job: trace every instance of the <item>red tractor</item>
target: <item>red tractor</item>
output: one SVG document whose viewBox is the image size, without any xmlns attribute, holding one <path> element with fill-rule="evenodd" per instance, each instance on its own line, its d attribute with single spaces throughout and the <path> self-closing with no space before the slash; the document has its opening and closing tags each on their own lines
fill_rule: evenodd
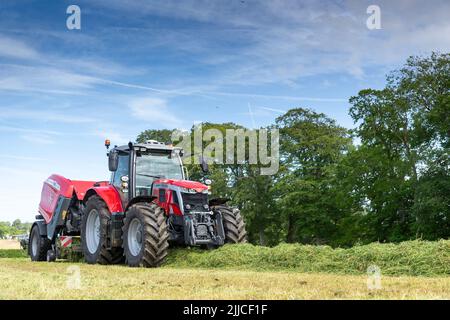
<svg viewBox="0 0 450 320">
<path fill-rule="evenodd" d="M 33 261 L 53 261 L 57 258 L 66 258 L 69 253 L 78 252 L 84 256 L 86 262 L 92 264 L 115 264 L 125 262 L 132 267 L 159 267 L 164 261 L 168 252 L 169 244 L 174 244 L 212 248 L 221 246 L 226 243 L 237 243 L 246 242 L 245 224 L 239 211 L 226 205 L 227 199 L 208 199 L 210 181 L 205 176 L 203 183 L 186 180 L 186 171 L 182 163 L 183 150 L 152 140 L 144 144 L 133 144 L 117 147 L 108 152 L 109 168 L 112 174 L 109 182 L 78 181 L 70 180 L 58 175 L 52 175 L 44 182 L 37 220 L 32 227 L 29 239 L 29 254 Z M 207 163 L 202 160 L 201 165 L 204 174 L 208 171 Z M 105 144 L 109 150 L 109 140 Z"/>
</svg>

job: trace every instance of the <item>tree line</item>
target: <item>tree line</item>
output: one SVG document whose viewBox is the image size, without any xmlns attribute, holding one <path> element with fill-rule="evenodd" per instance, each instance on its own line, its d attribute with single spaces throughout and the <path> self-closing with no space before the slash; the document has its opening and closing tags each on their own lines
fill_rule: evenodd
<svg viewBox="0 0 450 320">
<path fill-rule="evenodd" d="M 403 67 L 390 73 L 386 78 L 386 86 L 380 90 L 366 89 L 351 97 L 349 113 L 355 124 L 354 129 L 347 129 L 339 125 L 331 118 L 310 108 L 294 108 L 277 118 L 271 127 L 280 131 L 280 171 L 272 176 L 259 175 L 261 167 L 249 163 L 212 165 L 209 176 L 214 181 L 212 188 L 213 196 L 230 198 L 232 204 L 240 208 L 246 221 L 250 241 L 262 245 L 275 245 L 281 242 L 312 244 L 325 244 L 333 246 L 348 246 L 373 242 L 396 242 L 419 238 L 429 240 L 449 238 L 450 230 L 450 54 L 434 53 L 425 57 L 410 57 Z M 149 140 L 170 141 L 172 130 L 146 130 L 137 137 L 138 142 Z M 246 129 L 236 123 L 203 123 L 203 129 L 214 128 L 223 132 L 227 129 Z M 201 176 L 198 166 L 189 165 L 190 178 L 194 180 Z"/>
<path fill-rule="evenodd" d="M 8 222 L 1 222 L 0 220 L 0 239 L 10 236 L 23 235 L 28 234 L 31 227 L 31 223 L 22 223 L 20 219 L 15 219 L 12 223 Z"/>
</svg>

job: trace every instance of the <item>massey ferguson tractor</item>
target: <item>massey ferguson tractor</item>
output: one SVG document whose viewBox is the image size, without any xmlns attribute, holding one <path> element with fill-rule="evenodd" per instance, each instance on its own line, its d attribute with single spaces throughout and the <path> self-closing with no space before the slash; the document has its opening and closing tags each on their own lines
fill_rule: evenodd
<svg viewBox="0 0 450 320">
<path fill-rule="evenodd" d="M 239 243 L 246 242 L 245 224 L 239 211 L 226 205 L 227 199 L 208 199 L 211 181 L 205 177 L 203 183 L 187 180 L 186 171 L 182 163 L 183 150 L 151 140 L 144 144 L 132 144 L 113 148 L 108 153 L 109 170 L 113 173 L 109 182 L 80 181 L 70 180 L 58 175 L 52 175 L 44 182 L 39 211 L 30 233 L 28 251 L 32 261 L 54 261 L 58 258 L 67 258 L 72 254 L 82 254 L 88 264 L 117 264 L 125 261 L 130 267 L 158 267 L 163 263 L 168 253 L 169 245 L 200 246 L 206 248 L 215 248 L 228 243 Z M 206 161 L 201 160 L 202 172 L 207 173 L 208 167 Z M 108 150 L 110 145 L 108 139 L 105 143 Z"/>
</svg>

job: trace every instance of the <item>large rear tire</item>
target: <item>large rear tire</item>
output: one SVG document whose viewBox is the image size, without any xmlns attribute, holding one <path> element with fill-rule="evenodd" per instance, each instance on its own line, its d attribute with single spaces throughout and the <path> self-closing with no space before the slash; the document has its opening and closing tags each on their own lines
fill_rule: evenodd
<svg viewBox="0 0 450 320">
<path fill-rule="evenodd" d="M 218 211 L 222 214 L 224 230 L 225 234 L 225 243 L 234 243 L 232 244 L 241 243 L 247 243 L 247 234 L 244 221 L 241 214 L 239 209 L 235 209 L 225 205 L 218 205 L 212 209 Z"/>
<path fill-rule="evenodd" d="M 169 242 L 168 244 L 169 235 L 164 211 L 154 203 L 138 203 L 131 206 L 127 211 L 124 222 L 123 235 L 124 250 L 127 264 L 131 267 L 143 267 L 152 268 L 162 266 L 168 253 Z"/>
<path fill-rule="evenodd" d="M 30 236 L 28 248 L 29 248 L 29 254 L 32 261 L 47 261 L 47 251 L 51 249 L 51 241 L 46 237 L 40 235 L 39 228 L 36 224 L 32 229 Z"/>
<path fill-rule="evenodd" d="M 81 237 L 83 252 L 85 260 L 88 264 L 100 264 L 104 265 L 111 264 L 118 264 L 123 262 L 123 249 L 119 248 L 108 249 L 108 225 L 111 219 L 110 213 L 106 205 L 102 199 L 97 196 L 93 196 L 87 201 L 82 220 Z"/>
</svg>

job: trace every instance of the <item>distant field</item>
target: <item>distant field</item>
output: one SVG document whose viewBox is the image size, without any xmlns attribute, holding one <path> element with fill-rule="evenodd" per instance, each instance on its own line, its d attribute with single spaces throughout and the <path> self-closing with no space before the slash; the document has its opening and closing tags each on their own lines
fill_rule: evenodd
<svg viewBox="0 0 450 320">
<path fill-rule="evenodd" d="M 20 245 L 19 241 L 15 240 L 0 240 L 0 249 L 20 249 Z"/>
<path fill-rule="evenodd" d="M 450 277 L 381 277 L 381 290 L 369 290 L 367 286 L 367 276 L 341 275 L 279 271 L 260 271 L 181 268 L 167 267 L 156 269 L 135 269 L 124 266 L 108 266 L 77 264 L 65 262 L 47 263 L 33 263 L 25 258 L 2 258 L 0 262 L 0 299 L 176 299 L 324 299 L 450 299 Z M 74 277 L 78 272 L 80 276 L 79 287 Z"/>
</svg>

